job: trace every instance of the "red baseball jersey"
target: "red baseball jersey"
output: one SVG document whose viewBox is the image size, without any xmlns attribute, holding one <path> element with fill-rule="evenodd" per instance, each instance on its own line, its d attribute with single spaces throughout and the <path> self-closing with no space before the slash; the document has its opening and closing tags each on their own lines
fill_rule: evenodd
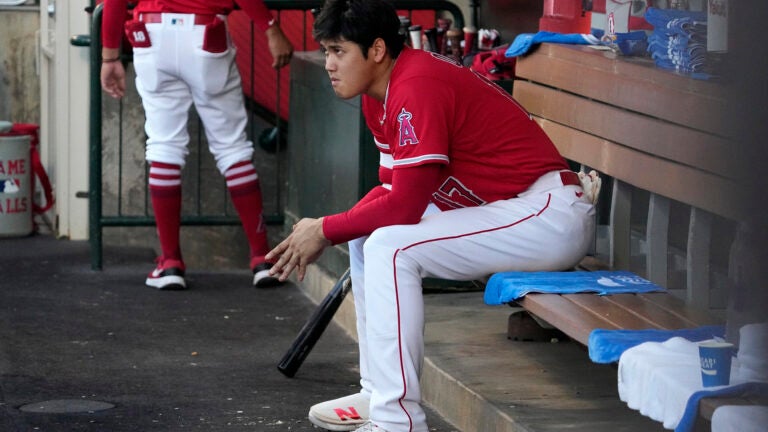
<svg viewBox="0 0 768 432">
<path fill-rule="evenodd" d="M 503 89 L 445 56 L 406 47 L 397 59 L 391 75 L 384 103 L 364 94 L 362 102 L 365 119 L 387 164 L 380 165 L 380 181 L 391 184 L 392 170 L 433 163 L 444 165 L 440 187 L 432 194 L 432 201 L 443 210 L 479 205 L 516 196 L 525 190 L 545 172 L 568 169 L 568 165 L 546 134 L 523 108 Z"/>
<path fill-rule="evenodd" d="M 524 191 L 541 176 L 550 171 L 567 169 L 568 165 L 544 132 L 525 110 L 503 89 L 446 57 L 424 51 L 405 48 L 398 58 L 391 74 L 386 97 L 384 102 L 363 95 L 362 106 L 367 124 L 381 153 L 379 172 L 380 181 L 391 186 L 376 187 L 350 210 L 323 218 L 323 234 L 335 244 L 369 234 L 379 227 L 395 224 L 416 223 L 430 200 L 443 210 L 482 205 L 493 201 L 512 198 Z"/>
<path fill-rule="evenodd" d="M 146 12 L 186 13 L 206 15 L 228 15 L 235 7 L 235 0 L 139 0 L 133 13 Z M 120 45 L 125 17 L 127 0 L 104 0 L 104 14 L 102 26 L 102 41 L 104 46 L 108 48 L 118 48 Z M 275 22 L 262 0 L 242 0 L 237 3 L 260 30 L 264 31 Z"/>
</svg>

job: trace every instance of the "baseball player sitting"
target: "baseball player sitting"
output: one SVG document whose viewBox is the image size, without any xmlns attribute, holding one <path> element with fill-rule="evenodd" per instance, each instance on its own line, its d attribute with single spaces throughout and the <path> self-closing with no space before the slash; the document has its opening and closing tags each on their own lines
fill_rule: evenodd
<svg viewBox="0 0 768 432">
<path fill-rule="evenodd" d="M 422 277 L 469 281 L 500 271 L 559 271 L 574 266 L 586 253 L 594 231 L 594 209 L 580 185 L 579 179 L 532 117 L 503 89 L 446 57 L 404 46 L 395 9 L 384 0 L 328 0 L 314 23 L 313 35 L 325 52 L 325 66 L 335 95 L 344 99 L 362 95 L 363 114 L 380 152 L 380 185 L 374 188 L 348 211 L 315 219 L 306 217 L 296 223 L 291 234 L 266 255 L 276 263 L 270 272 L 284 281 L 294 270 L 301 282 L 308 267 L 328 246 L 348 242 L 360 357 L 361 392 L 315 405 L 308 412 L 311 423 L 330 430 L 428 432 L 419 381 L 424 352 Z"/>
<path fill-rule="evenodd" d="M 149 188 L 162 255 L 157 259 L 157 266 L 146 279 L 146 285 L 163 290 L 187 288 L 184 276 L 185 268 L 179 241 L 181 201 L 181 173 L 188 151 L 189 135 L 187 129 L 188 112 L 193 102 L 203 123 L 210 150 L 221 173 L 225 176 L 227 187 L 249 242 L 253 286 L 264 287 L 280 283 L 268 271 L 271 266 L 264 257 L 269 250 L 266 231 L 262 216 L 262 198 L 258 175 L 252 161 L 253 145 L 246 137 L 247 116 L 244 106 L 240 76 L 235 63 L 235 50 L 228 37 L 226 19 L 234 7 L 234 0 L 139 0 L 133 12 L 133 20 L 126 22 L 126 0 L 106 0 L 103 7 L 101 84 L 105 92 L 118 99 L 125 93 L 125 69 L 119 58 L 119 49 L 124 30 L 133 48 L 136 84 L 146 115 L 145 130 L 147 134 L 146 158 L 149 163 Z M 237 2 L 260 30 L 265 32 L 275 69 L 287 65 L 294 49 L 261 0 L 241 1 Z"/>
</svg>

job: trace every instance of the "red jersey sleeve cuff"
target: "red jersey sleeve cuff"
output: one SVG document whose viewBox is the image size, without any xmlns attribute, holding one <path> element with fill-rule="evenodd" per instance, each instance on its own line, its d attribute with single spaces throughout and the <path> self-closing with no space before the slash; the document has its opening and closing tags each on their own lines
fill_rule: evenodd
<svg viewBox="0 0 768 432">
<path fill-rule="evenodd" d="M 345 241 L 345 235 L 343 227 L 345 226 L 344 221 L 345 220 L 344 213 L 327 216 L 323 217 L 323 225 L 322 227 L 324 236 L 334 245 L 340 244 Z"/>
</svg>

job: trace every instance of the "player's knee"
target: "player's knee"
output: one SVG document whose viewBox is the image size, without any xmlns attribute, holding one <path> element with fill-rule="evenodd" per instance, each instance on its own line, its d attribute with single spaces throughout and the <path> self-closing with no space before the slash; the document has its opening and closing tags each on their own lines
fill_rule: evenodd
<svg viewBox="0 0 768 432">
<path fill-rule="evenodd" d="M 369 236 L 363 247 L 364 254 L 366 263 L 376 263 L 376 265 L 391 265 L 403 270 L 407 268 L 418 274 L 419 271 L 418 257 L 407 247 L 408 243 L 400 233 L 397 226 L 390 226 L 378 229 Z"/>
<path fill-rule="evenodd" d="M 382 250 L 393 251 L 403 246 L 399 236 L 397 233 L 397 226 L 386 226 L 375 230 L 367 239 L 364 246 L 364 251 L 367 257 L 369 252 L 369 251 Z"/>
</svg>

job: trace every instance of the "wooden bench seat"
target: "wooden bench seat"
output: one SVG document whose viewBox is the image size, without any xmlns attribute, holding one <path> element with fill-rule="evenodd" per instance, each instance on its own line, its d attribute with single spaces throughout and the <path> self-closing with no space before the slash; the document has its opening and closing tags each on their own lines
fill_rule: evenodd
<svg viewBox="0 0 768 432">
<path fill-rule="evenodd" d="M 602 296 L 588 293 L 580 294 L 548 294 L 532 293 L 517 302 L 522 308 L 540 318 L 578 342 L 587 346 L 590 334 L 595 329 L 619 329 L 636 330 L 653 329 L 672 330 L 722 324 L 721 320 L 703 311 L 686 306 L 685 302 L 667 293 L 620 294 Z M 511 325 L 508 329 L 508 336 L 513 339 L 529 339 L 526 335 L 518 333 Z"/>
</svg>

